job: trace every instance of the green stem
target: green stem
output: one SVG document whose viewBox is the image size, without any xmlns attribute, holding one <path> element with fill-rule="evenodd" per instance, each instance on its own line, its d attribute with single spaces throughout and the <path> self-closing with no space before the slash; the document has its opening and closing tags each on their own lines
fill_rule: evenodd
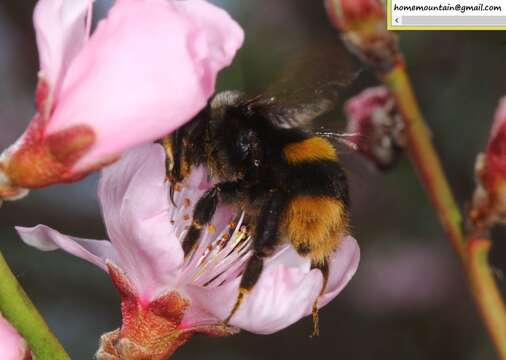
<svg viewBox="0 0 506 360">
<path fill-rule="evenodd" d="M 462 231 L 462 216 L 447 181 L 440 161 L 430 139 L 430 132 L 421 114 L 409 79 L 402 61 L 398 61 L 397 65 L 390 72 L 383 74 L 382 79 L 388 86 L 396 99 L 399 110 L 405 123 L 409 152 L 413 162 L 430 197 L 433 204 L 437 210 L 441 222 L 452 244 L 464 262 L 466 257 L 464 235 Z"/>
<path fill-rule="evenodd" d="M 491 337 L 494 341 L 495 346 L 498 353 L 502 359 L 506 359 L 506 309 L 496 285 L 493 275 L 488 264 L 488 255 L 491 245 L 490 239 L 477 239 L 471 238 L 468 243 L 468 255 L 469 261 L 468 274 L 468 278 L 474 294 L 476 294 L 475 299 L 478 305 L 479 310 Z"/>
<path fill-rule="evenodd" d="M 25 338 L 37 360 L 70 360 L 69 356 L 50 330 L 46 323 L 25 292 L 10 269 L 2 254 L 0 252 L 0 311 L 3 315 L 18 331 Z"/>
<path fill-rule="evenodd" d="M 488 264 L 486 256 L 489 246 L 483 240 L 478 242 L 471 241 L 466 246 L 466 240 L 462 228 L 462 216 L 449 186 L 440 161 L 430 139 L 430 132 L 423 118 L 402 60 L 399 59 L 395 67 L 391 70 L 380 75 L 383 81 L 388 85 L 396 100 L 400 112 L 405 123 L 409 153 L 434 206 L 450 241 L 458 254 L 468 278 L 472 295 L 499 355 L 506 360 L 506 313 L 504 309 L 504 305 Z"/>
</svg>

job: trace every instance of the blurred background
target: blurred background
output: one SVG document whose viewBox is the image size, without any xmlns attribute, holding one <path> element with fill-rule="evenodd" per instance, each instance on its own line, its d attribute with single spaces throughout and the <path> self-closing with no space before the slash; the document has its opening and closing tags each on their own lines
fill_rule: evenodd
<svg viewBox="0 0 506 360">
<path fill-rule="evenodd" d="M 266 359 L 306 359 L 327 356 L 344 359 L 496 359 L 495 354 L 467 290 L 456 256 L 444 236 L 434 213 L 407 158 L 403 158 L 395 170 L 385 174 L 377 172 L 350 150 L 343 149 L 343 157 L 351 182 L 353 209 L 353 232 L 361 245 L 362 259 L 357 274 L 343 293 L 321 311 L 321 337 L 310 340 L 311 320 L 306 319 L 274 335 L 262 336 L 245 333 L 224 339 L 196 337 L 175 355 L 173 359 Z M 100 334 L 117 328 L 120 324 L 119 299 L 107 275 L 94 266 L 61 252 L 41 253 L 23 244 L 14 231 L 14 225 L 31 226 L 42 223 L 76 236 L 102 239 L 106 237 L 95 193 L 97 176 L 93 175 L 78 184 L 57 186 L 33 192 L 23 201 L 5 204 L 0 210 L 0 247 L 22 284 L 74 359 L 92 359 Z M 400 33 L 401 43 L 422 109 L 432 128 L 434 141 L 460 204 L 465 207 L 473 190 L 473 167 L 476 154 L 483 149 L 498 99 L 505 94 L 506 32 L 412 32 Z M 233 66 L 222 73 L 218 89 L 237 88 L 253 93 L 261 90 L 280 72 L 292 54 L 331 32 L 321 1 L 293 0 L 221 0 L 216 2 L 228 10 L 246 30 L 246 42 Z M 21 134 L 34 112 L 33 98 L 38 62 L 31 17 L 35 0 L 2 0 L 0 4 L 0 149 L 9 145 Z M 494 232 L 493 263 L 501 290 L 505 292 L 503 273 L 506 268 L 506 233 L 499 229 Z M 367 68 L 347 92 L 348 97 L 378 82 Z M 322 120 L 327 127 L 341 129 L 345 126 L 343 112 L 339 109 Z M 97 12 L 104 14 L 112 1 L 98 0 Z"/>
</svg>

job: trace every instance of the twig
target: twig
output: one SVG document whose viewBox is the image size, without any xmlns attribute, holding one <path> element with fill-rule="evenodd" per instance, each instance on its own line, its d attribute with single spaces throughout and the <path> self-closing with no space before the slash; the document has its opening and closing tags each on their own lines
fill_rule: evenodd
<svg viewBox="0 0 506 360">
<path fill-rule="evenodd" d="M 489 333 L 492 338 L 498 353 L 502 359 L 506 359 L 506 308 L 502 300 L 494 279 L 493 274 L 488 264 L 488 255 L 491 245 L 491 241 L 487 239 L 474 238 L 470 238 L 467 248 L 468 254 L 468 278 L 479 310 Z"/>
<path fill-rule="evenodd" d="M 26 340 L 37 360 L 70 360 L 70 358 L 62 346 L 49 329 L 46 323 L 25 292 L 19 283 L 6 262 L 2 254 L 0 252 L 0 311 L 4 316 L 18 331 Z"/>
<path fill-rule="evenodd" d="M 435 208 L 448 238 L 457 252 L 468 278 L 472 295 L 482 317 L 485 325 L 491 336 L 498 353 L 502 359 L 506 360 L 506 314 L 504 304 L 491 273 L 486 256 L 491 243 L 487 240 L 472 240 L 466 246 L 466 240 L 462 228 L 462 216 L 450 188 L 439 159 L 430 139 L 430 132 L 426 125 L 419 108 L 403 61 L 399 59 L 394 67 L 390 71 L 380 74 L 381 79 L 387 84 L 396 99 L 399 110 L 405 123 L 408 140 L 408 151 Z"/>
</svg>

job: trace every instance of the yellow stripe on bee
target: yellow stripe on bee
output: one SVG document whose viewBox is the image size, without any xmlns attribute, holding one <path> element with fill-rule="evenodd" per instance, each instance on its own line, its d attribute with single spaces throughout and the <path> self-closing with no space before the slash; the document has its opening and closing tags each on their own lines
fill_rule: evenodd
<svg viewBox="0 0 506 360">
<path fill-rule="evenodd" d="M 304 247 L 307 249 L 307 256 L 315 263 L 322 263 L 339 245 L 342 235 L 348 233 L 348 221 L 344 203 L 337 199 L 319 196 L 296 196 L 289 204 L 286 210 L 285 223 L 285 230 L 289 240 L 296 249 Z"/>
<path fill-rule="evenodd" d="M 335 148 L 326 140 L 319 137 L 311 137 L 311 138 L 298 142 L 287 145 L 283 148 L 283 154 L 289 163 L 294 164 L 318 160 L 337 160 L 337 154 Z"/>
</svg>

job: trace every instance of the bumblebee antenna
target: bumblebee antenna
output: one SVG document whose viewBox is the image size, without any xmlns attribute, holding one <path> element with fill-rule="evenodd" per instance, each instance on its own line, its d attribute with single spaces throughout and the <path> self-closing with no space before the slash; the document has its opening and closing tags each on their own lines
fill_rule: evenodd
<svg viewBox="0 0 506 360">
<path fill-rule="evenodd" d="M 359 137 L 362 135 L 358 133 L 342 133 L 327 131 L 318 131 L 314 133 L 319 136 L 333 139 L 342 144 L 355 151 L 359 150 L 358 149 L 358 146 L 356 142 L 349 140 L 345 138 Z"/>
<path fill-rule="evenodd" d="M 318 131 L 314 133 L 316 134 L 316 135 L 325 137 L 334 138 L 353 137 L 361 136 L 361 134 L 359 133 L 341 133 L 329 131 Z"/>
<path fill-rule="evenodd" d="M 359 147 L 357 144 L 351 141 L 343 139 L 339 139 L 338 141 L 344 145 L 350 148 L 355 151 L 358 151 Z"/>
</svg>

